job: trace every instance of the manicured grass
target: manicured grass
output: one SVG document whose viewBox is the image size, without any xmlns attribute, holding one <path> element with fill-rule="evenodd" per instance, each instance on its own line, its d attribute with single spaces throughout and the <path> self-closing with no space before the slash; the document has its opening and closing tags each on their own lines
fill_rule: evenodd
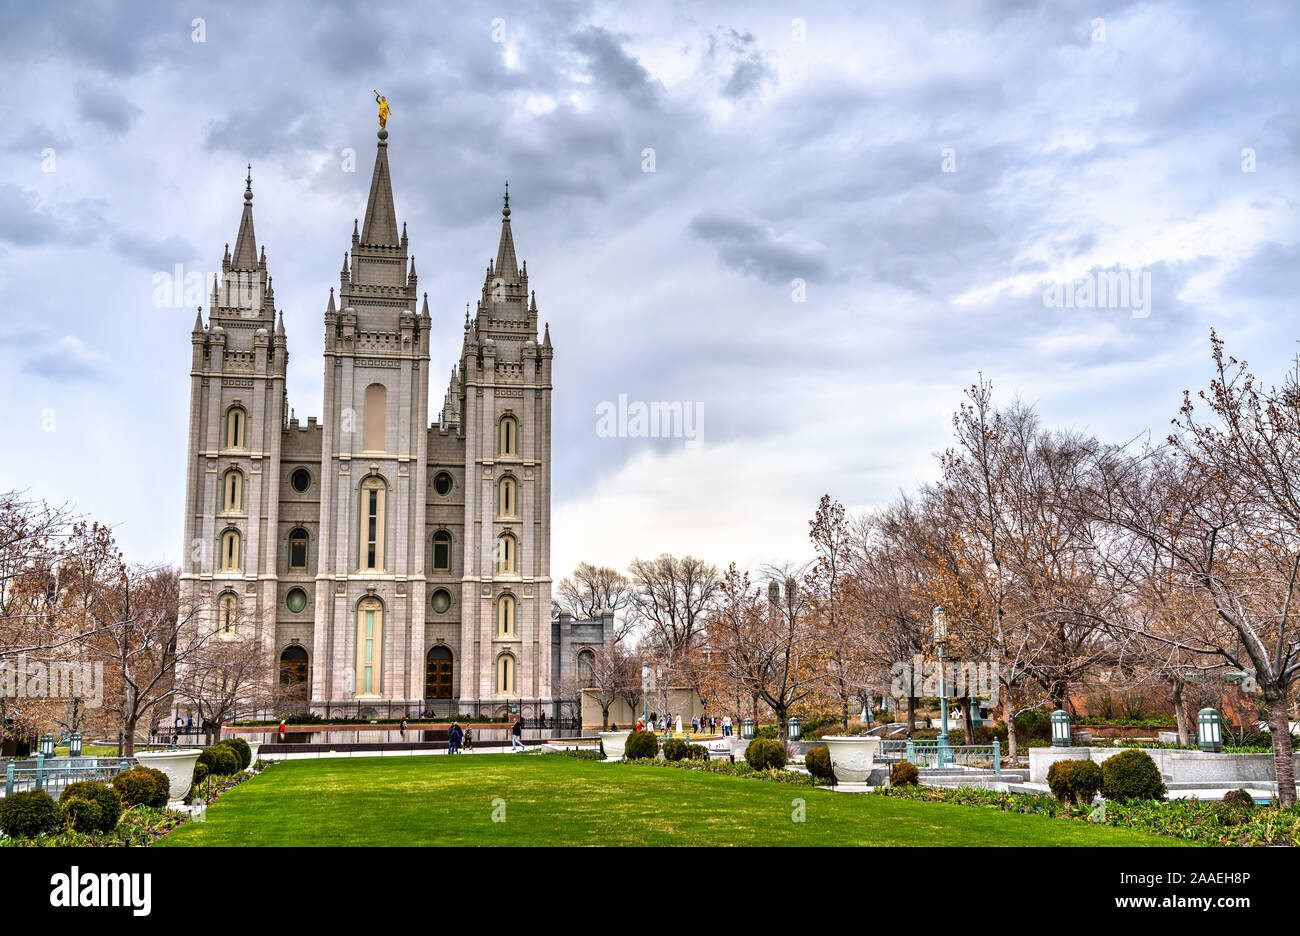
<svg viewBox="0 0 1300 936">
<path fill-rule="evenodd" d="M 163 846 L 206 845 L 326 846 L 351 845 L 1083 845 L 1169 846 L 1177 843 L 1168 838 L 1080 823 L 944 804 L 913 802 L 866 794 L 842 794 L 805 787 L 670 768 L 603 764 L 559 755 L 484 755 L 300 760 L 279 764 L 228 792 L 210 808 L 203 823 L 187 823 L 156 844 Z M 791 821 L 796 797 L 806 801 L 804 822 Z M 504 805 L 505 822 L 493 822 L 493 813 Z"/>
</svg>

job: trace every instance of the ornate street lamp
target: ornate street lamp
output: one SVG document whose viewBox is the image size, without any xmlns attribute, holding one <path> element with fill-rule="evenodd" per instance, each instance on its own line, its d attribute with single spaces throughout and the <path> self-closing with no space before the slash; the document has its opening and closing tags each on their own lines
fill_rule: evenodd
<svg viewBox="0 0 1300 936">
<path fill-rule="evenodd" d="M 1059 709 L 1052 712 L 1050 718 L 1051 724 L 1052 746 L 1059 747 L 1071 747 L 1071 739 L 1070 718 L 1067 712 Z"/>
<path fill-rule="evenodd" d="M 946 687 L 946 672 L 944 657 L 948 636 L 945 613 L 942 606 L 936 606 L 933 610 L 934 639 L 937 647 L 940 673 L 941 730 L 937 739 L 938 745 L 938 767 L 946 766 L 949 759 L 949 746 Z"/>
<path fill-rule="evenodd" d="M 746 717 L 742 724 L 742 739 L 751 740 L 754 738 L 754 720 L 750 717 Z"/>
<path fill-rule="evenodd" d="M 82 734 L 79 732 L 72 732 L 69 737 L 69 753 L 71 757 L 80 757 L 82 754 Z"/>
<path fill-rule="evenodd" d="M 1216 753 L 1222 753 L 1222 722 L 1220 713 L 1214 708 L 1204 708 L 1198 712 L 1198 745 L 1201 752 Z"/>
<path fill-rule="evenodd" d="M 50 757 L 54 756 L 56 743 L 54 735 L 50 733 L 46 733 L 41 736 L 39 743 L 39 753 L 45 757 Z"/>
<path fill-rule="evenodd" d="M 799 740 L 800 734 L 800 721 L 797 716 L 791 716 L 788 721 L 788 740 L 795 741 Z"/>
</svg>

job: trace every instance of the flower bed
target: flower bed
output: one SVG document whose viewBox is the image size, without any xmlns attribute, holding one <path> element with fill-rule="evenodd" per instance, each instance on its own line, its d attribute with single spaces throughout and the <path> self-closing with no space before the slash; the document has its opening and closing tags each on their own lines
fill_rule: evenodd
<svg viewBox="0 0 1300 936">
<path fill-rule="evenodd" d="M 54 834 L 38 836 L 31 838 L 7 838 L 0 834 L 0 847 L 105 847 L 146 846 L 165 835 L 186 820 L 182 814 L 164 809 L 142 806 L 136 806 L 124 810 L 115 827 L 109 833 L 82 833 L 66 830 Z"/>
<path fill-rule="evenodd" d="M 1093 804 L 1074 806 L 1064 805 L 1048 794 L 1014 794 L 974 788 L 943 789 L 928 787 L 883 788 L 875 794 L 931 802 L 942 802 L 1004 811 L 1044 815 L 1053 818 L 1080 821 L 1100 821 L 1107 825 L 1158 834 L 1209 845 L 1295 845 L 1300 842 L 1300 807 L 1248 807 L 1216 802 L 1201 802 L 1197 800 L 1105 802 L 1104 819 L 1097 819 Z"/>
</svg>

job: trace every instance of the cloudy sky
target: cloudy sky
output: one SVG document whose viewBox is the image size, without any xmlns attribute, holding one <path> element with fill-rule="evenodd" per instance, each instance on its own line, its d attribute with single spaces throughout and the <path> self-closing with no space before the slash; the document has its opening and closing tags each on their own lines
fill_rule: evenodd
<svg viewBox="0 0 1300 936">
<path fill-rule="evenodd" d="M 1230 4 L 965 2 L 912 4 L 606 4 L 544 1 L 534 5 L 228 4 L 6 4 L 0 12 L 0 309 L 0 385 L 8 430 L 0 454 L 0 488 L 24 489 L 112 524 L 134 559 L 179 559 L 192 306 L 155 303 L 155 273 L 215 271 L 238 225 L 246 163 L 253 163 L 256 224 L 290 336 L 289 400 L 300 419 L 320 413 L 322 313 L 368 189 L 375 127 L 372 87 L 389 96 L 394 197 L 435 316 L 433 412 L 459 348 L 463 318 L 497 244 L 501 183 L 509 179 L 515 239 L 555 345 L 553 571 L 558 579 L 582 558 L 616 566 L 667 550 L 754 566 L 806 554 L 807 521 L 823 491 L 860 511 L 932 477 L 962 390 L 983 372 L 1000 394 L 1033 402 L 1047 421 L 1119 440 L 1168 425 L 1184 389 L 1205 384 L 1211 325 L 1264 376 L 1275 377 L 1298 351 L 1300 201 L 1299 8 L 1291 2 Z M 701 444 L 598 435 L 596 408 L 620 398 L 702 406 Z M 1150 278 L 1149 308 L 1051 308 L 1043 298 L 1103 270 Z"/>
</svg>

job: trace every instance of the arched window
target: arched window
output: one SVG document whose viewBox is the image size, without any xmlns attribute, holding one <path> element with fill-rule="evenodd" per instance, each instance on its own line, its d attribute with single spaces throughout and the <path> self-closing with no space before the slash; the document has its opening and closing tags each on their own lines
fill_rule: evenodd
<svg viewBox="0 0 1300 936">
<path fill-rule="evenodd" d="M 504 517 L 517 517 L 517 482 L 512 476 L 505 476 L 500 479 L 498 486 L 498 515 Z"/>
<path fill-rule="evenodd" d="M 238 598 L 233 592 L 223 592 L 219 599 L 218 605 L 217 632 L 223 635 L 235 635 L 238 621 Z"/>
<path fill-rule="evenodd" d="M 372 476 L 365 479 L 361 485 L 361 506 L 360 553 L 359 568 L 364 571 L 379 571 L 385 568 L 384 559 L 386 504 L 386 484 L 382 478 Z"/>
<path fill-rule="evenodd" d="M 304 571 L 308 570 L 309 534 L 304 528 L 295 528 L 290 532 L 288 542 L 289 570 L 294 571 Z"/>
<path fill-rule="evenodd" d="M 223 532 L 220 542 L 220 570 L 224 572 L 241 571 L 241 537 L 239 531 L 234 529 L 229 529 Z"/>
<path fill-rule="evenodd" d="M 432 540 L 433 569 L 437 571 L 450 572 L 452 559 L 452 538 L 450 533 L 444 530 L 435 533 Z"/>
<path fill-rule="evenodd" d="M 226 512 L 243 513 L 243 473 L 236 469 L 231 469 L 224 474 L 222 511 Z"/>
<path fill-rule="evenodd" d="M 516 661 L 510 653 L 503 653 L 497 659 L 496 675 L 497 679 L 497 693 L 501 695 L 513 695 L 516 691 Z"/>
<path fill-rule="evenodd" d="M 497 539 L 497 572 L 503 574 L 515 574 L 517 570 L 517 541 L 511 533 L 504 533 Z"/>
<path fill-rule="evenodd" d="M 584 649 L 578 654 L 577 663 L 577 672 L 579 685 L 589 688 L 595 687 L 594 663 L 595 659 L 594 653 L 589 649 Z"/>
<path fill-rule="evenodd" d="M 282 699 L 304 701 L 307 695 L 309 659 L 305 649 L 295 645 L 286 648 L 280 656 L 280 666 L 279 677 Z"/>
<path fill-rule="evenodd" d="M 517 634 L 515 628 L 516 618 L 516 600 L 511 594 L 504 594 L 498 599 L 497 608 L 497 637 L 513 637 Z"/>
<path fill-rule="evenodd" d="M 383 604 L 377 598 L 367 597 L 358 604 L 357 621 L 356 694 L 372 696 L 381 693 L 382 664 Z"/>
<path fill-rule="evenodd" d="M 387 388 L 383 385 L 376 383 L 367 387 L 364 396 L 364 450 L 379 452 L 386 451 Z"/>
<path fill-rule="evenodd" d="M 227 411 L 226 422 L 225 444 L 227 448 L 238 449 L 246 449 L 247 413 L 241 406 L 233 406 Z"/>
<path fill-rule="evenodd" d="M 518 422 L 513 416 L 505 416 L 499 421 L 498 455 L 505 456 L 514 456 L 518 454 Z"/>
<path fill-rule="evenodd" d="M 452 654 L 449 648 L 443 645 L 436 645 L 428 651 L 426 659 L 426 678 L 425 699 L 452 699 Z"/>
</svg>

